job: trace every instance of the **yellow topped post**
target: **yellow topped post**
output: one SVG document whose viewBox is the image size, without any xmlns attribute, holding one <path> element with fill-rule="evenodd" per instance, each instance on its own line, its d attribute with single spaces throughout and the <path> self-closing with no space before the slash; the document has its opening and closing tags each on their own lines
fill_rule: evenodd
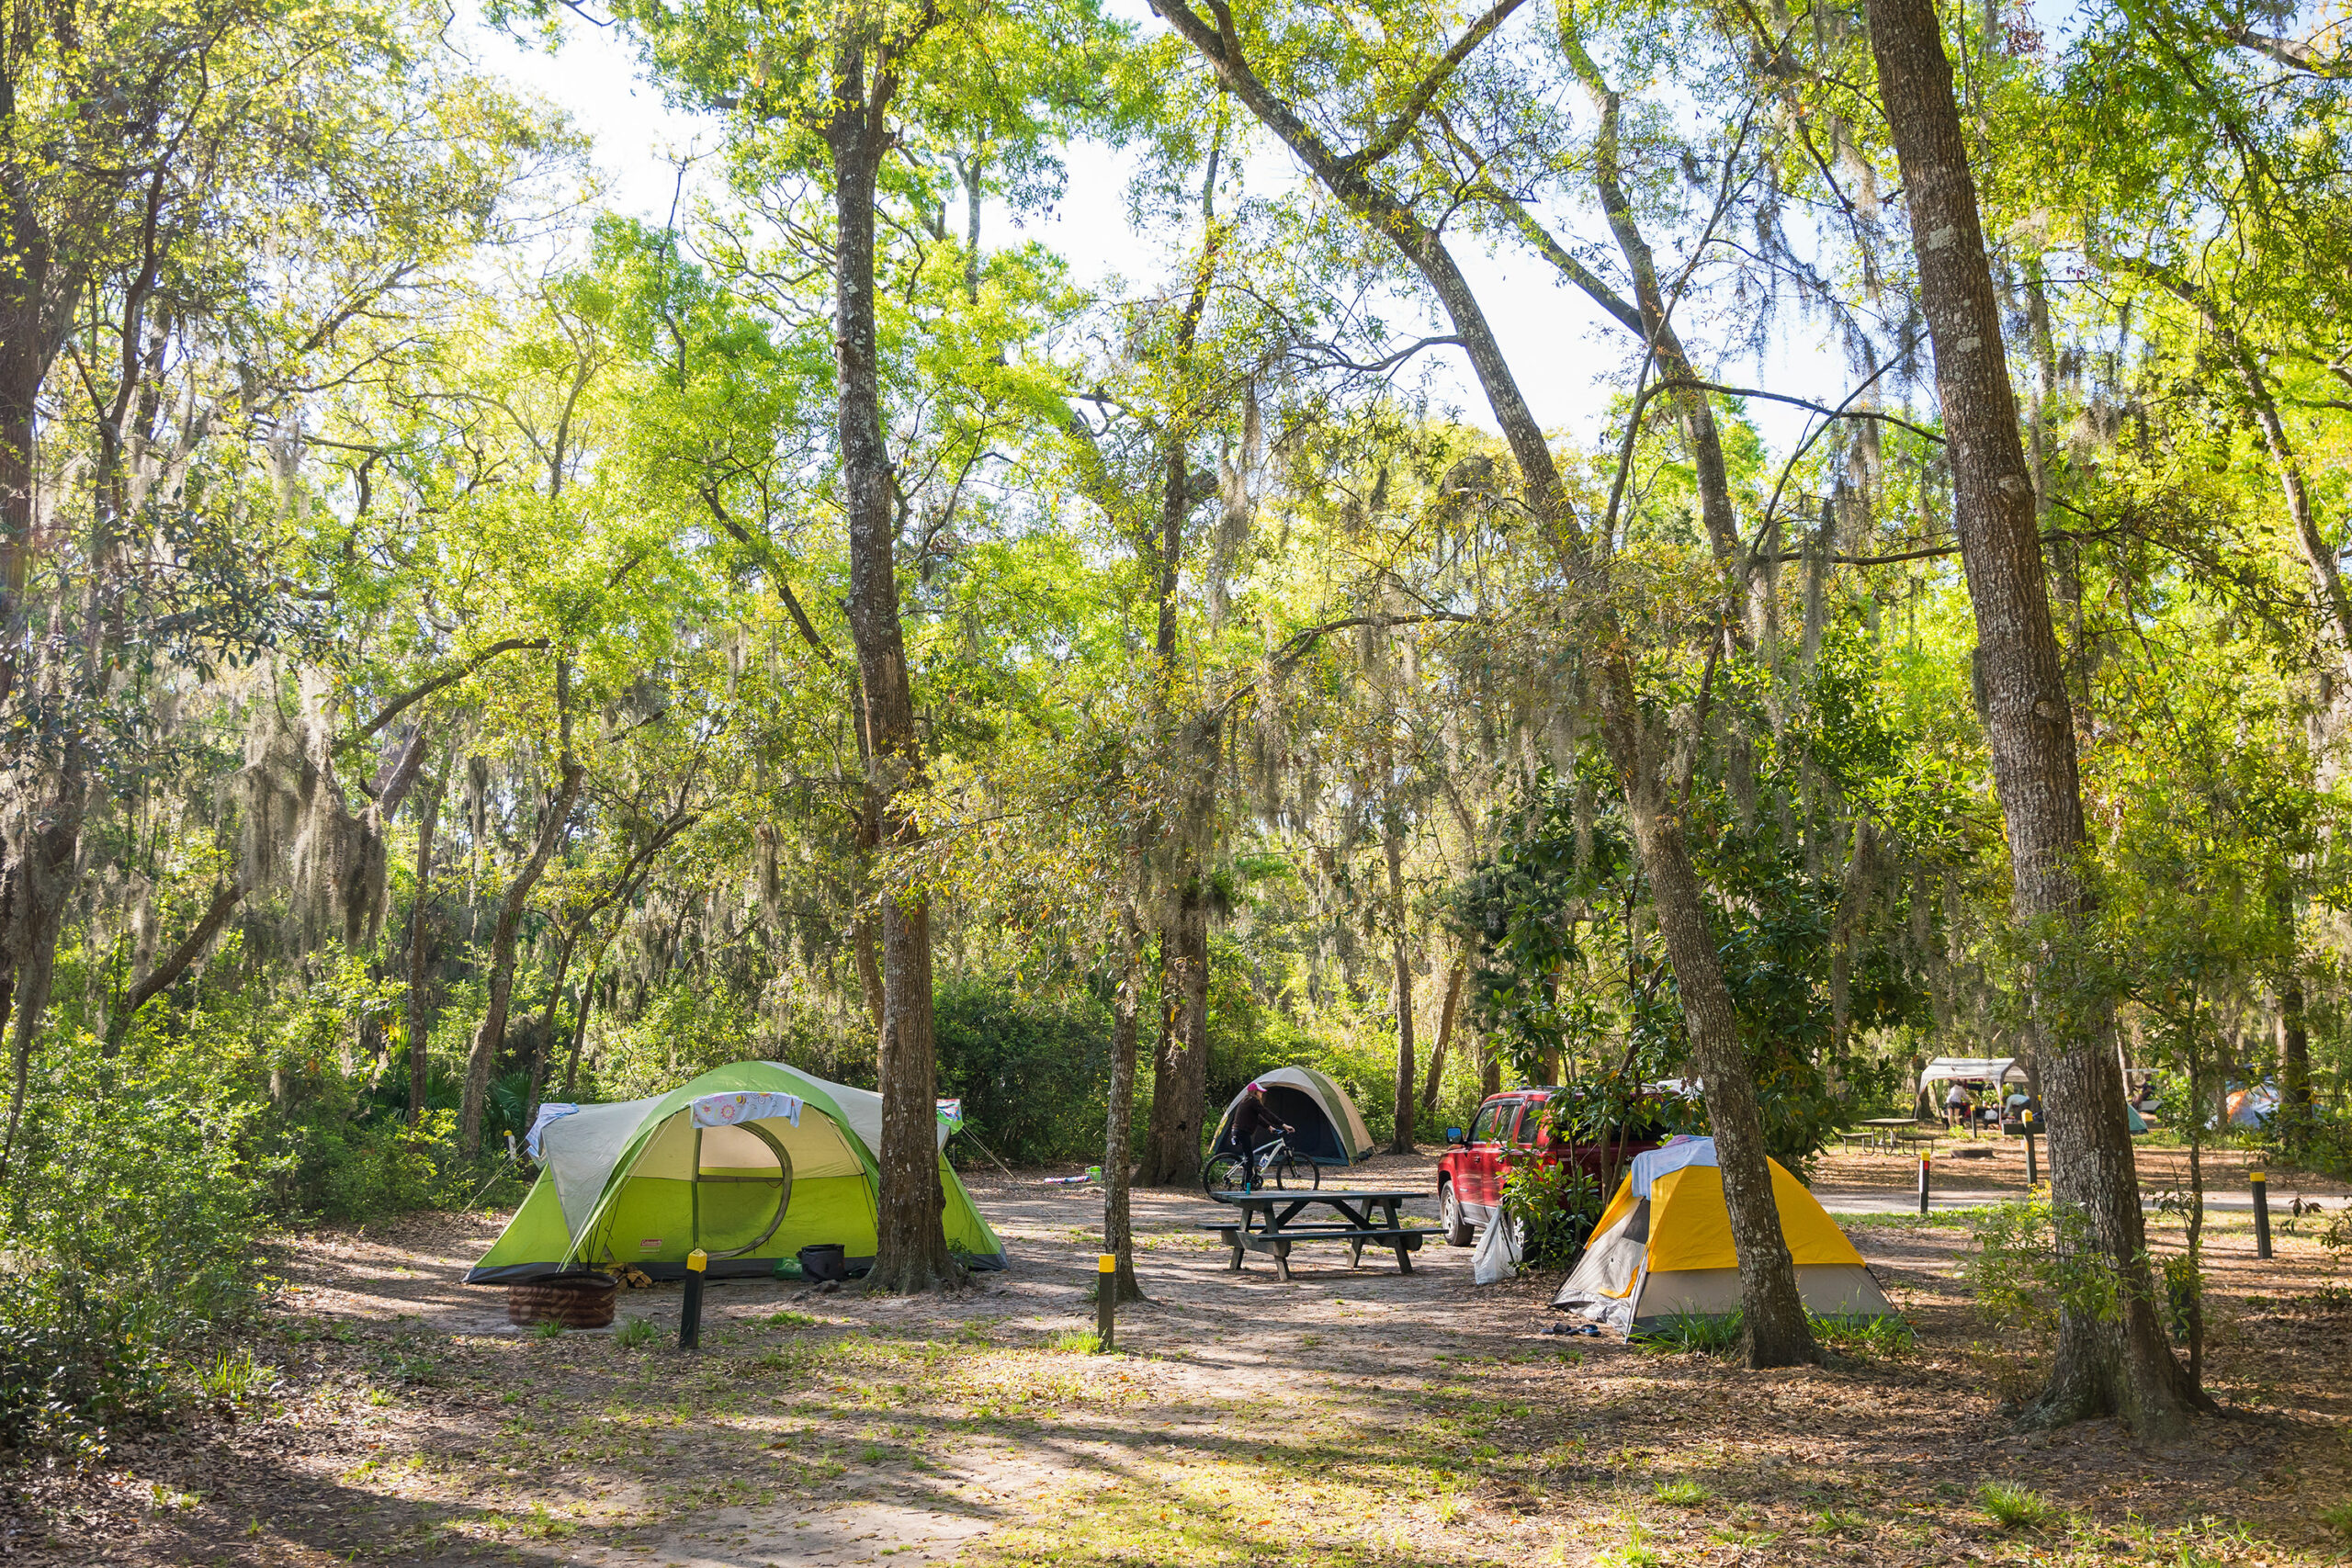
<svg viewBox="0 0 2352 1568">
<path fill-rule="evenodd" d="M 698 1349 L 699 1327 L 704 1283 L 708 1262 L 707 1252 L 698 1247 L 690 1251 L 685 1261 L 687 1271 L 682 1310 L 679 1344 L 681 1349 Z"/>
<path fill-rule="evenodd" d="M 2256 1255 L 2258 1259 L 2269 1259 L 2273 1255 L 2267 1197 L 2267 1184 L 2265 1173 L 2259 1168 L 2249 1171 L 2249 1179 L 2252 1194 L 2256 1236 Z"/>
<path fill-rule="evenodd" d="M 1098 1336 L 1101 1350 L 1106 1353 L 1113 1349 L 1117 1261 L 1115 1254 L 1098 1254 Z"/>
</svg>

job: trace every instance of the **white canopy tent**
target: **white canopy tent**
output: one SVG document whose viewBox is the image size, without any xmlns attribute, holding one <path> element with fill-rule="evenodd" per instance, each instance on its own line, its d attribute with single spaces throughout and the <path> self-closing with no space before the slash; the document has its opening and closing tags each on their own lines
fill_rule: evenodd
<svg viewBox="0 0 2352 1568">
<path fill-rule="evenodd" d="M 1921 1073 L 1917 1091 L 1925 1095 L 1935 1083 L 1955 1080 L 2023 1085 L 2028 1081 L 2025 1069 L 2018 1058 L 1969 1058 L 1939 1057 L 1931 1060 Z"/>
</svg>

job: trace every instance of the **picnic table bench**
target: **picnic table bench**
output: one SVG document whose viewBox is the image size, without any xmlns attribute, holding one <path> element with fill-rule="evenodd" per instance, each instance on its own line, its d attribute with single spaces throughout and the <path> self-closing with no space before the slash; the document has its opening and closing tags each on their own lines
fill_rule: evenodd
<svg viewBox="0 0 2352 1568">
<path fill-rule="evenodd" d="M 1240 1212 L 1235 1216 L 1220 1216 L 1202 1223 L 1199 1228 L 1216 1232 L 1232 1251 L 1229 1271 L 1241 1272 L 1244 1253 L 1251 1250 L 1272 1256 L 1279 1280 L 1290 1280 L 1289 1255 L 1292 1246 L 1302 1241 L 1342 1240 L 1351 1246 L 1351 1268 L 1359 1266 L 1363 1247 L 1372 1243 L 1395 1249 L 1401 1273 L 1412 1272 L 1410 1255 L 1435 1228 L 1402 1224 L 1397 1213 L 1402 1202 L 1429 1195 L 1421 1190 L 1283 1190 L 1211 1193 L 1216 1201 Z M 1316 1207 L 1335 1212 L 1301 1222 L 1299 1216 Z"/>
</svg>

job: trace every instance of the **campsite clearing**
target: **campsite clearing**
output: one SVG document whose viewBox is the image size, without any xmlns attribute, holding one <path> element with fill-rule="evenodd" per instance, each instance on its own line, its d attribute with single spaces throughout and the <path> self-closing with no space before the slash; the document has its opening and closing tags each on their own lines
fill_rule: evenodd
<svg viewBox="0 0 2352 1568">
<path fill-rule="evenodd" d="M 1919 1336 L 1906 1354 L 1853 1350 L 1830 1367 L 1752 1375 L 1703 1357 L 1542 1335 L 1558 1273 L 1475 1290 L 1467 1249 L 1426 1247 L 1412 1274 L 1348 1267 L 1341 1248 L 1302 1253 L 1294 1284 L 1226 1272 L 1224 1249 L 1197 1245 L 1198 1190 L 1136 1193 L 1140 1272 L 1155 1302 L 1122 1315 L 1120 1356 L 1087 1355 L 1096 1192 L 967 1174 L 975 1201 L 1008 1247 L 1010 1269 L 956 1298 L 899 1301 L 777 1281 L 715 1284 L 700 1357 L 675 1354 L 676 1288 L 624 1293 L 620 1315 L 651 1323 L 649 1344 L 611 1333 L 544 1335 L 507 1327 L 500 1292 L 458 1283 L 503 1216 L 425 1217 L 383 1233 L 321 1232 L 288 1243 L 272 1328 L 199 1426 L 40 1483 L 46 1524 L 17 1516 L 18 1561 L 320 1568 L 330 1562 L 693 1565 L 1250 1563 L 1274 1565 L 2083 1562 L 2332 1564 L 2352 1545 L 2327 1518 L 2352 1501 L 2352 1280 L 2300 1231 L 2265 1265 L 2226 1227 L 2215 1246 L 2211 1386 L 2234 1414 L 2178 1451 L 2139 1452 L 2105 1422 L 2023 1438 L 1998 1411 L 2025 1371 L 2021 1358 L 1991 1347 L 1952 1273 L 1965 1234 L 1949 1226 L 1868 1222 L 1848 1229 Z M 2047 1523 L 2003 1529 L 1978 1494 L 1988 1482 L 2026 1487 L 2049 1501 Z M 1366 1186 L 1426 1186 L 1432 1160 L 1380 1157 L 1356 1174 Z M 1825 1187 L 1902 1179 L 1894 1161 L 1838 1161 Z"/>
</svg>

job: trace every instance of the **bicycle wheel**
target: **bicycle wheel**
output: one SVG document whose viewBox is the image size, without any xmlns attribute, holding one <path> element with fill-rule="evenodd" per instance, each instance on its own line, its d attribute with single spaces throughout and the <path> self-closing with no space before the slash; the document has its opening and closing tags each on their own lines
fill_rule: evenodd
<svg viewBox="0 0 2352 1568">
<path fill-rule="evenodd" d="M 1219 1155 L 1211 1157 L 1203 1167 L 1203 1182 L 1204 1190 L 1211 1194 L 1240 1191 L 1244 1189 L 1245 1168 L 1240 1158 L 1231 1155 Z"/>
<path fill-rule="evenodd" d="M 1319 1187 L 1319 1168 L 1311 1160 L 1286 1152 L 1268 1168 L 1267 1173 L 1271 1185 L 1278 1190 L 1313 1190 Z"/>
</svg>

